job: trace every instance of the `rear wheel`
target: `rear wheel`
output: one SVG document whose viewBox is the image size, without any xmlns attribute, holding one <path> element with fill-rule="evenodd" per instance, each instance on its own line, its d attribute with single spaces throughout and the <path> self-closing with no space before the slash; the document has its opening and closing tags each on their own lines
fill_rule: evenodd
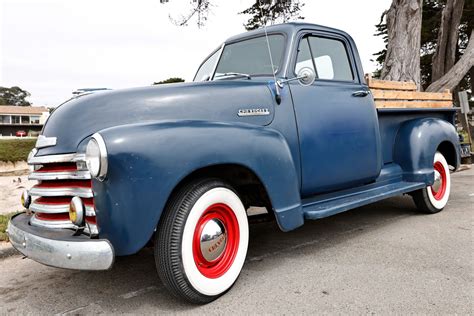
<svg viewBox="0 0 474 316">
<path fill-rule="evenodd" d="M 249 236 L 247 216 L 245 209 L 240 199 L 230 186 L 220 180 L 212 179 L 206 179 L 192 182 L 185 186 L 173 197 L 163 215 L 157 230 L 155 248 L 155 259 L 158 273 L 165 286 L 176 296 L 194 303 L 207 303 L 217 298 L 231 288 L 241 272 L 246 256 Z"/>
<path fill-rule="evenodd" d="M 435 177 L 433 185 L 414 192 L 412 195 L 417 208 L 426 213 L 436 213 L 441 211 L 446 205 L 449 198 L 451 185 L 449 167 L 445 158 L 440 152 L 436 152 L 433 165 L 435 174 Z"/>
</svg>

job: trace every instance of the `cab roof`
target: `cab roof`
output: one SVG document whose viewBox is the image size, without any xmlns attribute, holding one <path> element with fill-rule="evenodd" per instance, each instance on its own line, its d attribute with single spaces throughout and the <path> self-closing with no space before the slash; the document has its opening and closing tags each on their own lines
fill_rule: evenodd
<svg viewBox="0 0 474 316">
<path fill-rule="evenodd" d="M 350 36 L 345 32 L 341 30 L 333 28 L 315 24 L 298 22 L 288 22 L 290 23 L 277 24 L 265 27 L 268 33 L 283 33 L 287 35 L 291 38 L 297 33 L 302 30 L 324 31 L 343 35 L 344 36 L 350 38 Z M 226 40 L 225 43 L 233 42 L 250 37 L 254 37 L 265 34 L 265 30 L 263 27 L 258 29 L 239 34 L 231 37 Z"/>
</svg>

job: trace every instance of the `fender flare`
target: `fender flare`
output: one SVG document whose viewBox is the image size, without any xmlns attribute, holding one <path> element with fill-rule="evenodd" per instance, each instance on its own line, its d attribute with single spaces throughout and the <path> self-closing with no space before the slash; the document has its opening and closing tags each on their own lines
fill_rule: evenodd
<svg viewBox="0 0 474 316">
<path fill-rule="evenodd" d="M 444 120 L 436 118 L 423 118 L 421 119 L 416 119 L 405 122 L 400 127 L 395 140 L 394 149 L 394 162 L 400 165 L 403 171 L 403 180 L 413 182 L 424 182 L 427 184 L 432 184 L 434 179 L 433 162 L 434 156 L 440 144 L 447 142 L 451 144 L 456 152 L 454 162 L 454 166 L 456 170 L 460 163 L 459 144 L 459 140 L 454 126 L 448 122 Z"/>
<path fill-rule="evenodd" d="M 280 228 L 285 231 L 294 229 L 302 225 L 304 221 L 301 204 L 297 172 L 289 147 L 284 137 L 277 131 L 267 127 L 243 124 L 202 121 L 168 121 L 151 123 L 124 125 L 106 129 L 99 132 L 105 140 L 108 154 L 108 172 L 105 181 L 92 180 L 101 238 L 106 238 L 111 241 L 118 255 L 133 254 L 142 248 L 150 239 L 156 228 L 162 212 L 171 194 L 180 181 L 196 170 L 214 165 L 227 164 L 237 164 L 250 169 L 262 182 L 268 194 Z"/>
</svg>

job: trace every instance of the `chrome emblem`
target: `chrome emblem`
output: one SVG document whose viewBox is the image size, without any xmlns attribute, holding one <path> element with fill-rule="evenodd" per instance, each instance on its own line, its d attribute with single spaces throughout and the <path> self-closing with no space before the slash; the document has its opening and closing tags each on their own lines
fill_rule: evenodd
<svg viewBox="0 0 474 316">
<path fill-rule="evenodd" d="M 238 114 L 239 117 L 250 116 L 265 116 L 270 114 L 270 112 L 268 108 L 254 108 L 252 109 L 239 109 Z"/>
<path fill-rule="evenodd" d="M 57 137 L 47 137 L 43 135 L 39 135 L 37 139 L 37 141 L 35 147 L 39 149 L 39 148 L 43 148 L 48 147 L 55 146 L 57 142 Z"/>
</svg>

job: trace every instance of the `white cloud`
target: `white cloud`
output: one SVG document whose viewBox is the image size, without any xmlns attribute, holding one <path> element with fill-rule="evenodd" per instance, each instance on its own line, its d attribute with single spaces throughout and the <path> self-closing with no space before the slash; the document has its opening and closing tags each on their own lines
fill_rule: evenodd
<svg viewBox="0 0 474 316">
<path fill-rule="evenodd" d="M 169 13 L 177 17 L 189 7 L 189 0 L 174 0 L 166 5 L 160 4 L 159 0 L 41 0 L 0 0 L 0 85 L 5 86 L 17 85 L 31 92 L 34 105 L 56 106 L 71 95 L 72 91 L 78 88 L 97 87 L 119 88 L 148 85 L 153 82 L 173 76 L 180 76 L 190 81 L 202 59 L 228 37 L 245 31 L 243 27 L 246 17 L 237 13 L 252 4 L 252 0 L 227 1 L 216 0 L 206 27 L 199 29 L 192 23 L 187 27 L 176 27 L 168 20 Z M 383 47 L 382 39 L 373 37 L 374 27 L 384 9 L 389 7 L 391 0 L 370 0 L 361 5 L 361 1 L 339 0 L 329 1 L 308 1 L 303 10 L 305 21 L 340 28 L 350 33 L 357 43 L 366 72 L 372 71 L 374 66 L 370 61 L 372 54 Z"/>
</svg>

